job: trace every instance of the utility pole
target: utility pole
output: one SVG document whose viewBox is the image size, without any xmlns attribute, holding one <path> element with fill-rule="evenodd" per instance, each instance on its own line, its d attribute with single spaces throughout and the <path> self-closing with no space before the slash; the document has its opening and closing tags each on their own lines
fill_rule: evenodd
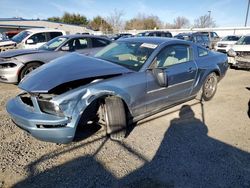
<svg viewBox="0 0 250 188">
<path fill-rule="evenodd" d="M 210 28 L 211 20 L 211 10 L 208 11 L 209 15 L 208 14 L 209 18 L 209 24 L 208 22 Z M 249 0 L 249 1 L 250 1 L 250 0 Z"/>
<path fill-rule="evenodd" d="M 209 21 L 211 17 L 211 10 L 208 11 L 209 15 Z"/>
<path fill-rule="evenodd" d="M 245 28 L 247 26 L 248 16 L 249 10 L 250 0 L 248 0 L 248 4 L 246 16 L 245 21 Z"/>
</svg>

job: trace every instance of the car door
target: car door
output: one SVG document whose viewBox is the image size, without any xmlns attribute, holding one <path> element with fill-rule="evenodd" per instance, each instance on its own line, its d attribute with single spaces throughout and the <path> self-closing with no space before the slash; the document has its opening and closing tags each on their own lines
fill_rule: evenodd
<svg viewBox="0 0 250 188">
<path fill-rule="evenodd" d="M 165 87 L 160 86 L 157 80 L 153 70 L 147 72 L 147 92 L 146 96 L 147 104 L 146 104 L 148 112 L 157 110 L 168 106 L 178 102 L 185 99 L 189 97 L 193 87 L 194 81 L 196 76 L 197 68 L 196 64 L 193 58 L 193 53 L 192 46 L 179 44 L 177 45 L 171 45 L 164 48 L 156 57 L 153 63 L 155 68 L 159 68 L 165 73 L 167 81 L 167 86 Z"/>
</svg>

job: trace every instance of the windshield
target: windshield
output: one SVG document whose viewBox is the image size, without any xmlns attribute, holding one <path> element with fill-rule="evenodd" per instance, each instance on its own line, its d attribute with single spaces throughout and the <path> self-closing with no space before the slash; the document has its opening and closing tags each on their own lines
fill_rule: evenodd
<svg viewBox="0 0 250 188">
<path fill-rule="evenodd" d="M 236 44 L 239 45 L 246 45 L 250 44 L 250 36 L 242 36 L 237 42 Z"/>
<path fill-rule="evenodd" d="M 228 36 L 224 37 L 221 41 L 238 41 L 240 37 L 238 36 Z"/>
<path fill-rule="evenodd" d="M 131 69 L 135 71 L 139 71 L 140 69 L 151 54 L 157 46 L 158 45 L 147 43 L 136 42 L 118 41 L 120 42 L 115 42 L 109 45 L 100 51 L 95 55 L 95 57 L 106 60 L 111 62 L 125 67 L 129 69 Z"/>
<path fill-rule="evenodd" d="M 44 50 L 53 51 L 59 47 L 63 42 L 67 40 L 67 38 L 65 37 L 59 37 L 55 38 L 46 43 L 39 48 L 40 50 Z"/>
<path fill-rule="evenodd" d="M 23 31 L 14 36 L 11 40 L 12 40 L 17 43 L 19 43 L 25 38 L 32 33 L 28 31 Z"/>
</svg>

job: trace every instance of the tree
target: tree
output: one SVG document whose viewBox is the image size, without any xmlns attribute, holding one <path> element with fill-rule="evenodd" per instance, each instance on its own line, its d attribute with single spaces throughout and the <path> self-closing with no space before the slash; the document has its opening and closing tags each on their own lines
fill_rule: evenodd
<svg viewBox="0 0 250 188">
<path fill-rule="evenodd" d="M 121 10 L 114 9 L 113 13 L 112 11 L 110 15 L 110 16 L 107 17 L 107 21 L 111 26 L 112 27 L 114 32 L 116 33 L 123 29 L 123 22 L 122 18 L 124 14 L 125 13 Z"/>
<path fill-rule="evenodd" d="M 97 17 L 93 18 L 93 20 L 89 22 L 89 26 L 92 27 L 90 28 L 96 31 L 102 31 L 106 33 L 111 32 L 112 30 L 112 28 L 110 24 L 108 24 L 106 20 L 105 20 L 100 16 L 95 16 Z"/>
<path fill-rule="evenodd" d="M 143 30 L 151 29 L 160 28 L 162 24 L 159 18 L 159 17 L 153 15 L 149 16 L 147 16 L 143 14 L 138 14 L 136 17 L 126 22 L 125 27 L 126 30 L 134 29 Z"/>
<path fill-rule="evenodd" d="M 62 22 L 61 18 L 59 17 L 51 17 L 47 19 L 48 21 L 57 22 Z"/>
<path fill-rule="evenodd" d="M 75 14 L 75 13 L 72 14 L 65 12 L 63 16 L 62 17 L 62 21 L 65 23 L 79 25 L 87 25 L 88 23 L 88 21 L 86 17 L 79 14 Z"/>
<path fill-rule="evenodd" d="M 82 25 L 87 25 L 88 23 L 88 21 L 86 17 L 82 15 L 73 13 L 73 14 L 66 12 L 65 12 L 62 17 L 52 17 L 48 18 L 49 21 L 60 22 L 69 24 Z"/>
<path fill-rule="evenodd" d="M 201 16 L 198 18 L 194 20 L 194 27 L 201 28 L 215 27 L 216 25 L 215 21 L 208 15 L 205 15 Z"/>
<path fill-rule="evenodd" d="M 174 19 L 174 24 L 171 26 L 175 29 L 179 29 L 187 27 L 191 24 L 190 23 L 188 19 L 182 16 L 180 16 Z"/>
</svg>

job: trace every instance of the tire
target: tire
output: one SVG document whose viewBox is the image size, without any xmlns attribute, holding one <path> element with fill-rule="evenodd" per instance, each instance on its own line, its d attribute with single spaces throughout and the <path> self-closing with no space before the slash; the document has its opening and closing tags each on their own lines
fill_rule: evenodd
<svg viewBox="0 0 250 188">
<path fill-rule="evenodd" d="M 24 67 L 21 71 L 20 73 L 19 80 L 20 81 L 28 74 L 32 71 L 39 67 L 40 66 L 42 65 L 39 63 L 33 62 L 35 63 L 30 63 L 24 66 Z"/>
<path fill-rule="evenodd" d="M 217 88 L 218 78 L 217 80 L 217 76 L 214 72 L 210 74 L 209 74 L 206 79 L 202 87 L 202 99 L 205 99 L 203 100 L 208 101 L 212 99 L 216 92 Z"/>
<path fill-rule="evenodd" d="M 126 120 L 126 114 L 123 102 L 120 98 L 116 97 L 107 97 L 106 99 L 105 97 L 104 112 L 104 119 L 105 119 L 107 135 L 110 135 L 110 138 L 113 140 L 121 140 L 125 138 L 126 134 L 127 121 Z"/>
</svg>

